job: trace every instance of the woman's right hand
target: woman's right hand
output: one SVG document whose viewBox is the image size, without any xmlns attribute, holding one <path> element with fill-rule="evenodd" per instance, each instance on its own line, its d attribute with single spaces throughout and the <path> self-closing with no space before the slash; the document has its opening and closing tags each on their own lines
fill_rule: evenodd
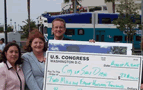
<svg viewBox="0 0 143 90">
<path fill-rule="evenodd" d="M 143 89 L 143 85 L 142 83 L 140 89 Z"/>
</svg>

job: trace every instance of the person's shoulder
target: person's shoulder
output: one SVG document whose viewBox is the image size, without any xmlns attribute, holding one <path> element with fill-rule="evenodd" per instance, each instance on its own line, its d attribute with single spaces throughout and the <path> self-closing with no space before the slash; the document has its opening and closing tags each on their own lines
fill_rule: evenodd
<svg viewBox="0 0 143 90">
<path fill-rule="evenodd" d="M 23 54 L 22 57 L 26 57 L 30 56 L 31 52 L 27 52 Z"/>
</svg>

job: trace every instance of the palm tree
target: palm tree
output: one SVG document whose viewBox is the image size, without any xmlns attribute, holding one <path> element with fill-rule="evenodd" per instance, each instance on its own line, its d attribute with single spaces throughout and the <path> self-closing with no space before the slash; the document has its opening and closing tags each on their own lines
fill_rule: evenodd
<svg viewBox="0 0 143 90">
<path fill-rule="evenodd" d="M 115 13 L 115 0 L 105 0 L 105 2 L 112 2 L 112 5 L 113 13 Z"/>
</svg>

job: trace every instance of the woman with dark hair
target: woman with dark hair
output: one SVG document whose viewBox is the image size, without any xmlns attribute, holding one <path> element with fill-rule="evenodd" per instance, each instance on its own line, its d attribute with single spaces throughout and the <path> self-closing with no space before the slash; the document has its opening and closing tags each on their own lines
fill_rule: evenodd
<svg viewBox="0 0 143 90">
<path fill-rule="evenodd" d="M 44 71 L 45 65 L 46 52 L 47 48 L 45 45 L 45 41 L 44 37 L 39 31 L 35 29 L 36 30 L 32 30 L 29 34 L 28 39 L 26 43 L 26 46 L 24 46 L 24 50 L 25 50 L 28 52 L 26 53 L 21 57 L 24 59 L 23 67 L 23 70 L 25 78 L 26 83 L 29 89 L 32 90 L 42 90 L 43 88 Z"/>
<path fill-rule="evenodd" d="M 1 54 L 0 63 L 0 90 L 24 90 L 25 82 L 24 75 L 22 70 L 20 66 L 22 64 L 23 60 L 21 57 L 21 51 L 18 45 L 14 43 L 11 43 L 7 45 L 6 46 Z"/>
</svg>

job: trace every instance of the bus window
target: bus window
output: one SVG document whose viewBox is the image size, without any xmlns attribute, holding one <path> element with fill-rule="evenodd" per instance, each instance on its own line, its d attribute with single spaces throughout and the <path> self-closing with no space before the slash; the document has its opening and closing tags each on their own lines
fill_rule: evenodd
<svg viewBox="0 0 143 90">
<path fill-rule="evenodd" d="M 99 35 L 96 35 L 96 41 L 99 41 Z"/>
<path fill-rule="evenodd" d="M 84 35 L 84 29 L 78 29 L 78 35 Z"/>
<path fill-rule="evenodd" d="M 102 18 L 102 24 L 111 24 L 111 19 L 109 18 Z"/>
<path fill-rule="evenodd" d="M 97 6 L 93 8 L 91 8 L 90 7 L 89 12 L 100 11 L 102 10 L 101 6 Z"/>
<path fill-rule="evenodd" d="M 114 36 L 114 42 L 122 41 L 122 36 Z"/>
<path fill-rule="evenodd" d="M 47 23 L 47 20 L 44 20 L 44 23 Z"/>
<path fill-rule="evenodd" d="M 130 41 L 134 40 L 132 38 L 131 36 L 130 40 L 129 39 L 129 35 L 128 37 L 128 41 Z M 125 36 L 125 41 L 127 41 L 127 36 Z"/>
<path fill-rule="evenodd" d="M 141 36 L 136 36 L 136 41 L 141 41 Z"/>
<path fill-rule="evenodd" d="M 104 35 L 101 36 L 101 41 L 104 41 Z"/>
<path fill-rule="evenodd" d="M 75 30 L 73 29 L 66 29 L 65 35 L 75 35 Z"/>
</svg>

